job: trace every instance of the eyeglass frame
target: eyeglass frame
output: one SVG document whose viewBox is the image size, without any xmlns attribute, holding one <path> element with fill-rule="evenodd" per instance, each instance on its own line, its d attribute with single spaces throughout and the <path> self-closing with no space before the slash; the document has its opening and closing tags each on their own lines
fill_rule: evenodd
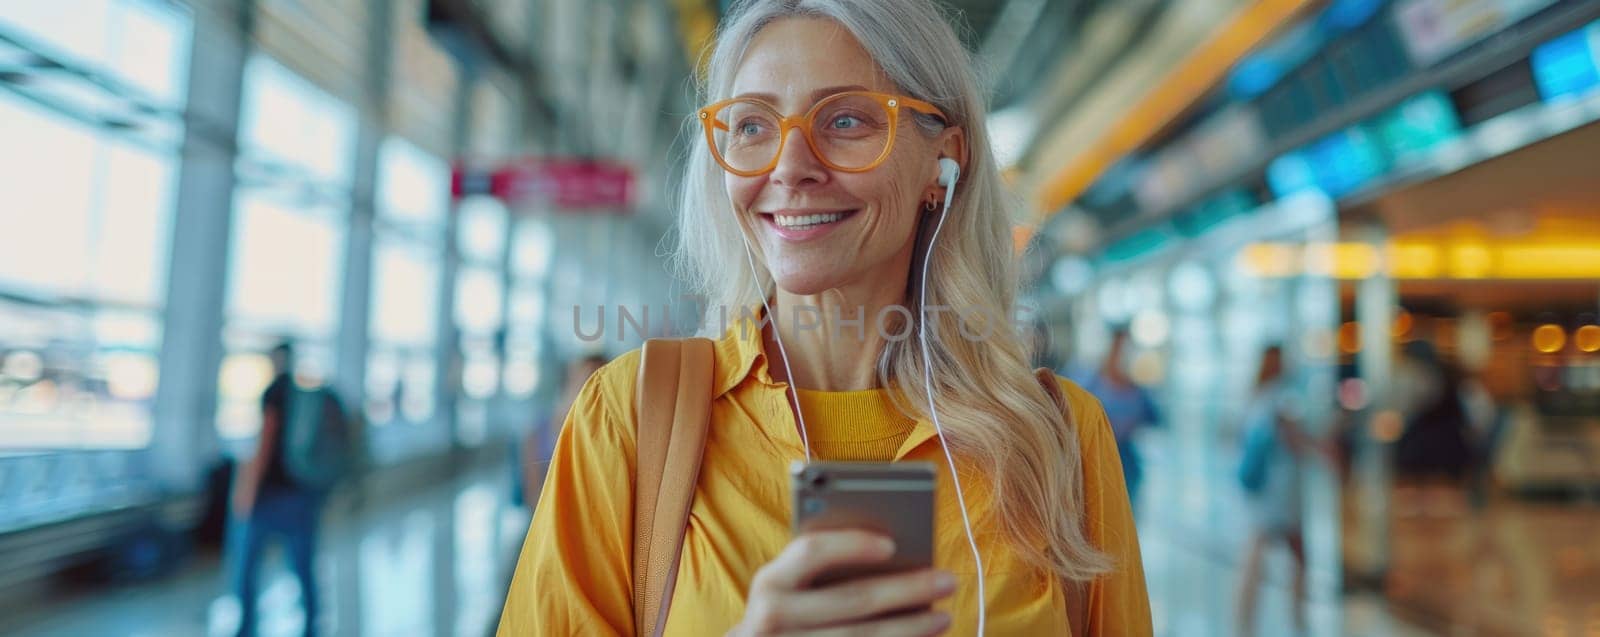
<svg viewBox="0 0 1600 637">
<path fill-rule="evenodd" d="M 696 113 L 703 127 L 706 142 L 714 160 L 727 172 L 742 177 L 754 177 L 772 172 L 780 161 L 791 129 L 799 129 L 808 147 L 819 162 L 831 169 L 843 172 L 858 173 L 870 171 L 883 164 L 892 151 L 898 130 L 900 110 L 903 107 L 937 117 L 948 127 L 949 119 L 942 110 L 930 103 L 902 95 L 870 91 L 851 90 L 835 93 L 819 99 L 801 116 L 785 116 L 774 106 L 764 101 L 751 98 L 731 98 L 702 107 Z M 820 152 L 813 137 L 812 125 L 820 107 L 845 95 L 858 95 L 873 98 L 888 114 L 889 137 L 881 154 L 866 166 L 853 168 L 837 165 Z M 778 115 L 779 138 L 778 146 L 769 164 L 763 168 L 752 170 L 738 170 L 729 165 L 718 149 L 715 137 L 717 128 L 728 129 L 715 117 L 722 109 L 739 102 L 753 102 L 767 108 Z"/>
</svg>

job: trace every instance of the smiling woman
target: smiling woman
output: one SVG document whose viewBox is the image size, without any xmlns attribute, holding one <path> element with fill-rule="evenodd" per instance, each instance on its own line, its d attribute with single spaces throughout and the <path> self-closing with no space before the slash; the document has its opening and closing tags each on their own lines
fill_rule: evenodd
<svg viewBox="0 0 1600 637">
<path fill-rule="evenodd" d="M 1110 429 L 1095 399 L 1065 380 L 1037 381 L 1026 341 L 1007 329 L 969 339 L 962 310 L 980 308 L 1011 316 L 1017 288 L 1009 226 L 1013 206 L 991 153 L 979 80 L 949 21 L 931 0 L 754 0 L 737 3 L 719 29 L 691 133 L 705 140 L 690 151 L 681 192 L 676 272 L 710 303 L 705 336 L 716 337 L 708 434 L 678 563 L 658 618 L 638 614 L 632 548 L 638 414 L 633 399 L 642 357 L 633 351 L 600 370 L 580 393 L 567 419 L 502 618 L 500 634 L 616 634 L 1149 635 L 1151 628 L 1138 547 Z M 785 471 L 796 459 L 927 463 L 936 466 L 932 568 L 821 585 L 819 575 L 889 559 L 882 536 L 850 530 L 793 534 Z M 893 311 L 918 339 L 886 337 L 901 330 L 853 329 Z M 775 319 L 802 308 L 823 319 L 823 329 Z M 766 312 L 731 329 L 712 319 L 751 308 Z"/>
</svg>

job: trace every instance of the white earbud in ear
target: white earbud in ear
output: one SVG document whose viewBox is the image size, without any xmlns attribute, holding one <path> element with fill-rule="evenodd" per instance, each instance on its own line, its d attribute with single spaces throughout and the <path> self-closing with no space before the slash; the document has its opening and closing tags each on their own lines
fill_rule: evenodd
<svg viewBox="0 0 1600 637">
<path fill-rule="evenodd" d="M 959 164 L 954 160 L 947 157 L 939 159 L 938 163 L 940 168 L 939 185 L 946 188 L 953 188 L 958 179 L 960 171 Z"/>
<path fill-rule="evenodd" d="M 947 213 L 953 200 L 954 188 L 959 178 L 960 166 L 954 159 L 943 157 L 937 161 L 940 169 L 939 184 L 945 189 L 944 198 L 944 209 Z"/>
</svg>

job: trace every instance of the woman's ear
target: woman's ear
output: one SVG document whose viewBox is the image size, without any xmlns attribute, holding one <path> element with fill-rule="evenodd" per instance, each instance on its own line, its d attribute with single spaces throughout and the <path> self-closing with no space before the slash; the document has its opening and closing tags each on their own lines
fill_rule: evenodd
<svg viewBox="0 0 1600 637">
<path fill-rule="evenodd" d="M 955 160 L 960 169 L 962 175 L 968 174 L 968 165 L 967 142 L 964 129 L 958 126 L 950 126 L 940 133 L 939 144 L 940 157 L 946 157 Z"/>
<path fill-rule="evenodd" d="M 934 141 L 940 154 L 933 164 L 931 175 L 923 194 L 923 203 L 931 201 L 936 204 L 942 200 L 945 190 L 940 178 L 942 172 L 939 159 L 949 158 L 955 161 L 959 169 L 960 174 L 965 175 L 968 162 L 966 152 L 966 140 L 964 130 L 959 127 L 954 126 L 946 128 Z"/>
</svg>

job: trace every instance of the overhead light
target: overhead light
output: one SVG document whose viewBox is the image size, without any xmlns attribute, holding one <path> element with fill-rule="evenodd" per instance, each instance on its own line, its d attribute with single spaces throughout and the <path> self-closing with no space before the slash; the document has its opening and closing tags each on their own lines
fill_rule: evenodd
<svg viewBox="0 0 1600 637">
<path fill-rule="evenodd" d="M 1194 262 L 1184 262 L 1173 269 L 1168 278 L 1168 292 L 1175 305 L 1184 310 L 1193 311 L 1202 311 L 1210 307 L 1215 298 L 1215 281 L 1206 267 Z"/>
<path fill-rule="evenodd" d="M 1539 243 L 1525 242 L 1509 243 L 1499 246 L 1495 272 L 1498 278 L 1525 279 L 1588 279 L 1600 276 L 1600 246 L 1578 241 L 1565 243 Z"/>
<path fill-rule="evenodd" d="M 1361 351 L 1360 326 L 1357 322 L 1346 322 L 1341 325 L 1338 335 L 1338 339 L 1339 349 L 1346 354 L 1356 354 Z"/>
<path fill-rule="evenodd" d="M 1328 243 L 1317 242 L 1306 245 L 1304 258 L 1305 270 L 1308 274 L 1327 276 L 1344 280 L 1364 279 L 1376 275 L 1381 269 L 1379 250 L 1371 244 L 1360 242 L 1350 242 Z"/>
<path fill-rule="evenodd" d="M 1581 352 L 1590 353 L 1600 352 L 1600 325 L 1584 325 L 1574 332 L 1573 339 L 1576 346 Z"/>
<path fill-rule="evenodd" d="M 1170 324 L 1165 314 L 1156 310 L 1142 310 L 1135 316 L 1130 327 L 1130 334 L 1136 344 L 1148 348 L 1154 348 L 1165 344 L 1170 333 Z"/>
<path fill-rule="evenodd" d="M 1287 244 L 1267 243 L 1249 244 L 1237 254 L 1236 263 L 1242 271 L 1252 276 L 1272 278 L 1282 278 L 1296 275 L 1299 265 L 1295 248 Z"/>
<path fill-rule="evenodd" d="M 1566 342 L 1566 333 L 1560 326 L 1553 324 L 1544 324 L 1535 329 L 1532 335 L 1532 344 L 1535 349 L 1543 353 L 1556 353 L 1562 350 Z"/>
<path fill-rule="evenodd" d="M 1108 281 L 1102 283 L 1098 289 L 1096 296 L 1102 318 L 1109 322 L 1119 323 L 1127 319 L 1132 310 L 1128 305 L 1122 289 L 1123 283 Z"/>
<path fill-rule="evenodd" d="M 1071 256 L 1058 259 L 1051 269 L 1051 282 L 1058 292 L 1069 296 L 1078 294 L 1085 290 L 1091 282 L 1093 274 L 1093 268 L 1086 260 L 1080 257 Z"/>
<path fill-rule="evenodd" d="M 1486 244 L 1475 242 L 1467 242 L 1451 246 L 1449 250 L 1449 259 L 1451 274 L 1457 278 L 1469 279 L 1484 278 L 1491 274 L 1494 263 L 1492 252 Z"/>
<path fill-rule="evenodd" d="M 1387 246 L 1387 259 L 1391 275 L 1396 278 L 1430 279 L 1438 277 L 1442 267 L 1439 248 L 1431 244 L 1396 241 Z"/>
<path fill-rule="evenodd" d="M 1306 244 L 1265 242 L 1249 244 L 1239 251 L 1235 261 L 1245 274 L 1262 278 L 1285 278 L 1303 275 L 1324 276 L 1342 280 L 1360 280 L 1383 274 L 1402 280 L 1453 279 L 1484 280 L 1583 280 L 1600 278 L 1600 248 L 1589 235 L 1570 234 L 1566 236 L 1543 234 L 1537 238 L 1512 241 L 1459 238 L 1441 240 L 1407 239 L 1393 241 L 1381 247 L 1359 242 L 1312 243 Z"/>
</svg>

